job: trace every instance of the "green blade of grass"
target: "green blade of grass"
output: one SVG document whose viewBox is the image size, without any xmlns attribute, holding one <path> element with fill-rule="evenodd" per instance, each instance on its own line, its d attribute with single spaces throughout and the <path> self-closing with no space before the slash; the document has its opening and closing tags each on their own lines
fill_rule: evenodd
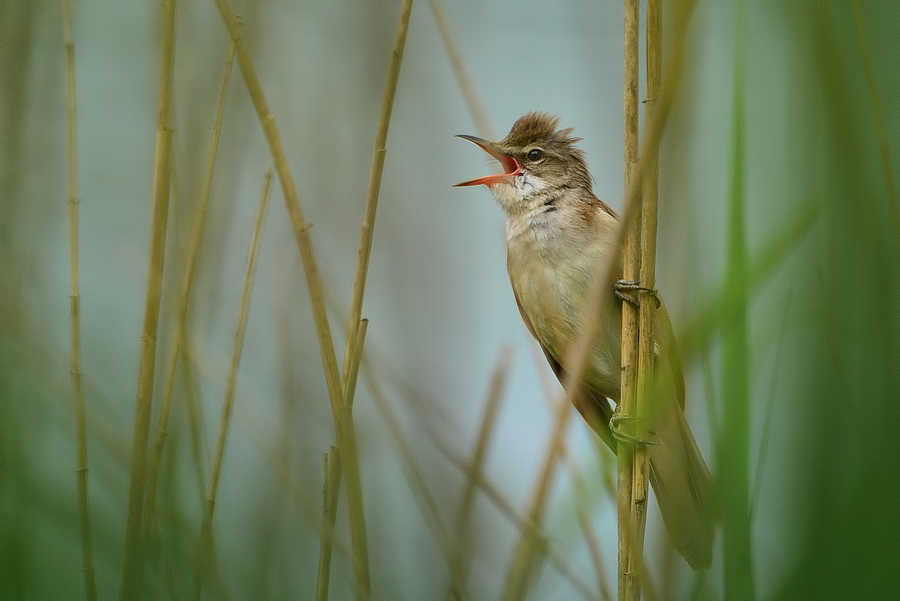
<svg viewBox="0 0 900 601">
<path fill-rule="evenodd" d="M 750 362 L 748 324 L 747 256 L 744 214 L 745 208 L 745 69 L 746 7 L 744 1 L 738 1 L 737 10 L 734 73 L 731 171 L 727 221 L 726 284 L 736 302 L 735 312 L 722 321 L 722 381 L 723 407 L 721 436 L 719 448 L 724 548 L 725 596 L 732 599 L 755 599 L 754 589 L 751 540 L 749 473 L 749 366 Z"/>
</svg>

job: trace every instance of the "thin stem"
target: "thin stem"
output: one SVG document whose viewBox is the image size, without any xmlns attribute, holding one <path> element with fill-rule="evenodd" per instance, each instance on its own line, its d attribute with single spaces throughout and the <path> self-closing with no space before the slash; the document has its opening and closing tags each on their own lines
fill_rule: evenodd
<svg viewBox="0 0 900 601">
<path fill-rule="evenodd" d="M 153 453 L 150 459 L 143 525 L 143 536 L 146 540 L 155 509 L 156 488 L 159 469 L 166 439 L 172 399 L 179 358 L 183 356 L 183 348 L 187 333 L 187 314 L 193 286 L 210 200 L 221 126 L 235 51 L 233 43 L 224 72 L 217 103 L 210 148 L 200 201 L 191 236 L 176 317 L 177 322 L 174 343 L 171 351 Z M 192 419 L 192 426 L 197 422 Z"/>
<path fill-rule="evenodd" d="M 392 112 L 408 30 L 413 0 L 404 0 L 402 7 L 390 60 L 377 131 L 364 218 L 362 223 L 350 310 L 347 343 L 345 348 L 343 378 L 342 384 L 345 391 L 355 389 L 355 385 L 350 382 L 349 366 L 352 355 L 356 352 L 358 327 L 361 319 L 363 301 L 374 233 L 374 228 L 386 153 L 386 144 Z M 352 407 L 353 398 L 344 396 L 345 405 Z"/>
<path fill-rule="evenodd" d="M 404 435 L 397 414 L 393 411 L 384 395 L 373 391 L 372 395 L 377 407 L 381 412 L 389 428 L 393 442 L 396 446 L 401 465 L 411 488 L 419 505 L 423 517 L 431 529 L 441 554 L 448 567 L 452 567 L 454 552 L 451 535 L 448 528 L 444 525 L 438 503 L 426 484 L 426 479 L 422 469 L 418 467 L 416 460 L 417 456 Z"/>
<path fill-rule="evenodd" d="M 79 292 L 78 207 L 76 156 L 76 115 L 74 43 L 70 0 L 62 0 L 63 26 L 65 49 L 67 89 L 67 172 L 69 231 L 70 301 L 72 340 L 71 373 L 76 422 L 76 472 L 81 529 L 82 565 L 86 598 L 90 600 L 96 599 L 96 587 L 93 565 L 88 486 L 86 408 L 84 399 L 80 361 L 80 297 Z"/>
<path fill-rule="evenodd" d="M 146 475 L 147 453 L 154 382 L 156 353 L 170 192 L 172 126 L 170 113 L 171 91 L 174 68 L 175 0 L 165 0 L 163 7 L 160 86 L 154 171 L 152 219 L 144 323 L 142 332 L 131 463 L 128 517 L 126 528 L 124 565 L 121 598 L 132 599 L 139 595 L 143 557 L 143 543 L 141 531 Z"/>
<path fill-rule="evenodd" d="M 270 110 L 241 32 L 239 20 L 227 0 L 217 0 L 218 8 L 236 49 L 239 67 L 267 141 L 281 185 L 286 206 L 291 220 L 306 278 L 335 428 L 347 483 L 350 524 L 355 566 L 357 593 L 360 598 L 369 599 L 371 595 L 368 555 L 355 433 L 349 412 L 344 411 L 343 389 L 330 327 L 321 276 L 317 266 L 308 224 L 303 213 L 296 187 L 276 121 Z"/>
<path fill-rule="evenodd" d="M 593 530 L 588 509 L 585 502 L 588 497 L 588 492 L 583 475 L 568 451 L 565 459 L 571 476 L 576 497 L 576 513 L 597 578 L 598 590 L 602 599 L 610 600 L 612 597 L 605 571 L 601 547 Z"/>
<path fill-rule="evenodd" d="M 494 484 L 487 479 L 483 471 L 477 472 L 473 470 L 468 460 L 460 455 L 444 437 L 444 430 L 437 428 L 427 420 L 422 419 L 422 425 L 426 435 L 435 445 L 444 458 L 465 476 L 476 479 L 476 485 L 492 504 L 521 531 L 529 531 L 530 535 L 544 542 L 551 562 L 558 572 L 588 599 L 598 596 L 568 563 L 566 558 L 546 538 L 541 531 L 539 525 L 533 522 L 526 516 L 521 514 Z M 363 365 L 363 374 L 368 387 L 371 391 L 377 406 L 386 412 L 390 411 L 380 384 L 373 374 L 371 366 L 366 360 Z M 386 413 L 386 419 L 396 420 L 396 418 Z"/>
<path fill-rule="evenodd" d="M 271 168 L 265 176 L 249 249 L 246 270 L 234 340 L 233 350 L 226 385 L 226 390 L 219 430 L 205 504 L 201 532 L 200 555 L 198 565 L 205 566 L 209 560 L 210 546 L 212 538 L 212 522 L 226 443 L 234 404 L 237 374 L 242 352 L 253 287 L 260 238 L 268 201 L 269 191 L 272 178 Z M 206 573 L 206 569 L 201 569 L 201 577 Z"/>
<path fill-rule="evenodd" d="M 504 347 L 497 361 L 491 380 L 484 412 L 471 461 L 471 471 L 466 480 L 466 487 L 463 493 L 456 528 L 458 537 L 457 550 L 452 567 L 450 595 L 458 599 L 464 598 L 467 579 L 472 557 L 471 522 L 476 490 L 476 483 L 482 472 L 498 413 L 509 371 L 511 352 Z"/>
<path fill-rule="evenodd" d="M 412 5 L 412 0 L 404 0 L 402 6 L 388 68 L 377 131 L 372 163 L 365 211 L 361 229 L 349 318 L 342 374 L 343 409 L 348 427 L 352 429 L 352 410 L 363 340 L 362 328 L 366 326 L 361 317 L 379 197 L 386 153 L 387 138 L 409 25 Z M 365 597 L 371 596 L 368 572 L 368 556 L 362 492 L 358 479 L 347 478 L 347 499 L 356 558 L 354 562 L 357 572 L 358 590 Z M 344 444 L 356 445 L 354 440 L 346 440 L 338 446 L 343 450 L 342 460 L 347 469 L 358 473 L 358 455 L 355 448 L 345 449 Z"/>
<path fill-rule="evenodd" d="M 450 30 L 440 0 L 430 0 L 430 5 L 443 42 L 451 62 L 458 85 L 462 92 L 466 106 L 474 122 L 479 135 L 488 139 L 495 139 L 488 117 L 483 104 L 480 100 L 472 83 Z"/>
<path fill-rule="evenodd" d="M 573 404 L 562 399 L 558 404 L 554 422 L 554 428 L 532 496 L 527 515 L 529 522 L 537 526 L 541 523 L 552 483 L 555 476 L 558 463 L 557 459 L 561 456 L 568 424 L 572 412 Z M 546 548 L 547 544 L 546 540 L 540 536 L 536 528 L 529 528 L 521 532 L 519 540 L 515 548 L 508 572 L 503 595 L 503 599 L 523 599 L 526 593 L 536 566 L 539 552 Z"/>
<path fill-rule="evenodd" d="M 323 455 L 324 486 L 323 491 L 323 518 L 322 531 L 320 537 L 320 546 L 316 588 L 316 601 L 327 601 L 329 586 L 335 524 L 336 520 L 341 476 L 340 458 L 337 448 L 332 446 L 329 452 Z"/>
</svg>

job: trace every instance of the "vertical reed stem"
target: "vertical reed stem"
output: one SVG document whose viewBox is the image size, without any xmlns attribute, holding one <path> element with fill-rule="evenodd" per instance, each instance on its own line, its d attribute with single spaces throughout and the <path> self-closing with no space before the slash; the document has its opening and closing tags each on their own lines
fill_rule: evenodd
<svg viewBox="0 0 900 601">
<path fill-rule="evenodd" d="M 142 537 L 147 537 L 155 509 L 157 480 L 168 429 L 168 424 L 179 357 L 183 355 L 183 349 L 187 334 L 187 315 L 202 241 L 211 194 L 212 183 L 218 147 L 218 143 L 230 76 L 233 68 L 234 44 L 232 44 L 219 92 L 207 165 L 200 201 L 191 236 L 177 311 L 175 337 L 169 361 L 153 454 L 149 463 Z"/>
<path fill-rule="evenodd" d="M 96 599 L 96 588 L 93 564 L 88 489 L 86 407 L 84 399 L 80 363 L 80 313 L 78 240 L 79 236 L 76 155 L 76 113 L 74 45 L 70 0 L 62 0 L 63 26 L 65 49 L 67 89 L 67 171 L 69 231 L 70 300 L 72 339 L 71 374 L 76 422 L 77 467 L 76 471 L 81 529 L 82 564 L 86 599 L 91 600 Z"/>
<path fill-rule="evenodd" d="M 142 335 L 132 451 L 128 514 L 125 542 L 125 554 L 121 599 L 133 599 L 139 596 L 143 558 L 143 543 L 141 531 L 146 474 L 147 453 L 154 382 L 156 352 L 170 193 L 171 147 L 172 128 L 170 114 L 171 94 L 174 66 L 175 0 L 165 0 L 163 7 L 160 86 L 153 191 L 153 201 L 145 315 Z"/>
<path fill-rule="evenodd" d="M 634 491 L 634 445 L 621 442 L 617 448 L 617 470 L 618 554 L 618 599 L 623 600 L 636 600 L 640 598 L 640 581 L 636 572 L 640 550 L 639 533 L 633 521 Z M 639 38 L 640 0 L 624 0 L 624 144 L 625 188 L 629 190 L 640 184 L 639 174 L 635 173 L 639 154 L 638 142 Z M 636 390 L 638 363 L 639 333 L 639 316 L 637 308 L 628 302 L 622 303 L 621 396 L 615 412 L 632 431 L 638 420 Z M 624 265 L 623 278 L 627 281 L 640 281 L 640 226 L 641 206 L 635 202 L 633 219 L 623 221 L 624 235 L 623 260 Z"/>
<path fill-rule="evenodd" d="M 329 588 L 332 553 L 334 542 L 334 534 L 341 477 L 340 457 L 337 448 L 332 446 L 329 453 L 324 454 L 323 459 L 324 485 L 323 490 L 323 518 L 316 587 L 316 601 L 327 601 Z"/>
<path fill-rule="evenodd" d="M 658 189 L 658 151 L 652 158 L 647 160 L 641 171 L 642 189 L 640 248 L 640 274 L 641 286 L 651 290 L 655 289 L 655 273 Z M 651 413 L 648 405 L 653 399 L 651 389 L 654 353 L 653 344 L 653 320 L 656 306 L 651 297 L 645 297 L 639 308 L 639 331 L 635 433 L 637 438 L 646 439 L 647 417 Z M 639 569 L 644 570 L 643 552 L 648 493 L 648 459 L 645 445 L 639 444 L 634 447 L 631 523 L 634 529 L 633 570 Z M 661 76 L 661 15 L 660 0 L 648 0 L 646 37 L 647 51 L 647 101 L 645 107 L 645 123 L 649 123 L 655 110 Z M 647 581 L 647 573 L 640 575 L 639 582 Z"/>
</svg>

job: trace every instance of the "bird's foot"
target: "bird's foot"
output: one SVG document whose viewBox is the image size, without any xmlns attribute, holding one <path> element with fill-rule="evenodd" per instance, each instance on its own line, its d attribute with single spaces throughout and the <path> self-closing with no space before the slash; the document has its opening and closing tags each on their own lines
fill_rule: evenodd
<svg viewBox="0 0 900 601">
<path fill-rule="evenodd" d="M 633 445 L 638 444 L 653 445 L 658 444 L 654 441 L 644 439 L 625 432 L 618 426 L 621 422 L 638 420 L 636 416 L 624 416 L 616 413 L 610 418 L 609 427 L 614 438 L 620 442 Z"/>
<path fill-rule="evenodd" d="M 640 281 L 631 281 L 620 279 L 614 285 L 615 293 L 616 297 L 637 307 L 641 306 L 640 305 L 639 295 L 645 295 L 652 296 L 656 304 L 657 310 L 661 304 L 657 289 L 645 287 L 640 285 Z"/>
</svg>

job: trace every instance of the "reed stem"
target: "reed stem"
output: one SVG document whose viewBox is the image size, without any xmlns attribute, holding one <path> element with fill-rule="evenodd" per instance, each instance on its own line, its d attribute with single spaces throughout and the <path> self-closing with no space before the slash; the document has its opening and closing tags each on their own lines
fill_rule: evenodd
<svg viewBox="0 0 900 601">
<path fill-rule="evenodd" d="M 153 190 L 152 217 L 144 324 L 142 333 L 131 461 L 128 515 L 126 527 L 124 567 L 120 598 L 133 599 L 140 595 L 144 542 L 141 535 L 147 464 L 147 451 L 153 395 L 158 327 L 159 323 L 171 180 L 171 92 L 174 68 L 175 16 L 175 0 L 165 0 L 162 13 L 161 64 Z"/>
<path fill-rule="evenodd" d="M 76 472 L 81 532 L 82 566 L 86 598 L 91 601 L 97 597 L 93 560 L 88 487 L 86 408 L 82 385 L 80 321 L 79 266 L 79 241 L 76 153 L 76 101 L 74 41 L 70 0 L 62 0 L 63 27 L 65 50 L 67 89 L 67 172 L 69 229 L 70 305 L 72 345 L 71 364 L 71 374 L 76 423 Z"/>
<path fill-rule="evenodd" d="M 267 206 L 272 175 L 271 168 L 265 176 L 251 239 L 234 340 L 232 355 L 226 382 L 226 389 L 219 429 L 205 503 L 201 532 L 198 566 L 201 566 L 199 583 L 207 575 L 212 543 L 212 523 L 226 444 L 232 415 L 236 390 L 237 374 L 242 353 L 252 293 L 260 240 Z"/>
</svg>

